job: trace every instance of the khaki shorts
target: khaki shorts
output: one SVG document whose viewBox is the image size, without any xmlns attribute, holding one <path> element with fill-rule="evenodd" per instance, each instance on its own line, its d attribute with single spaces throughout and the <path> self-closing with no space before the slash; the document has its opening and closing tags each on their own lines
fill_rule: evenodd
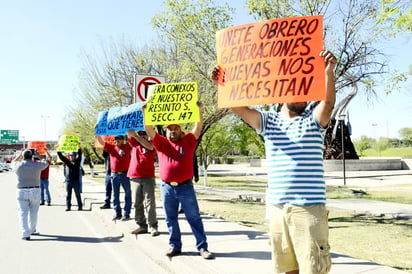
<svg viewBox="0 0 412 274">
<path fill-rule="evenodd" d="M 275 273 L 281 273 L 299 269 L 300 273 L 311 274 L 328 273 L 331 267 L 330 248 L 328 241 L 328 211 L 325 205 L 298 206 L 294 205 L 271 205 L 270 231 L 272 252 L 272 259 L 274 266 Z"/>
</svg>

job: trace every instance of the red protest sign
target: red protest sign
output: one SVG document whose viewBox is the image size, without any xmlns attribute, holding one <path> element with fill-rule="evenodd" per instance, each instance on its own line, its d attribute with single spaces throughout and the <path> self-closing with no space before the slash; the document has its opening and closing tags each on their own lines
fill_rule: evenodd
<svg viewBox="0 0 412 274">
<path fill-rule="evenodd" d="M 218 90 L 218 104 L 219 108 L 292 102 L 316 101 L 325 99 L 325 86 L 324 63 L 319 54 L 323 49 L 323 16 L 296 17 L 276 19 L 232 27 L 218 31 L 216 35 L 217 61 L 225 73 L 224 82 L 219 81 Z"/>
<path fill-rule="evenodd" d="M 43 156 L 46 155 L 46 142 L 44 141 L 30 141 L 29 140 L 27 148 L 32 148 L 36 149 L 36 150 L 39 154 Z"/>
</svg>

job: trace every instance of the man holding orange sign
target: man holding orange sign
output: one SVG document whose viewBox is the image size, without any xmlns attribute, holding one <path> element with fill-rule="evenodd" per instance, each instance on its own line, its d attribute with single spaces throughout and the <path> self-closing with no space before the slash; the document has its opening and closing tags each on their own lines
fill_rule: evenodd
<svg viewBox="0 0 412 274">
<path fill-rule="evenodd" d="M 228 63 L 214 68 L 212 78 L 219 86 L 219 101 L 222 97 L 227 100 L 218 104 L 229 108 L 264 137 L 268 170 L 268 202 L 270 210 L 270 234 L 274 272 L 291 274 L 306 273 L 328 273 L 331 267 L 330 248 L 328 240 L 328 212 L 326 208 L 326 188 L 324 179 L 323 156 L 323 137 L 330 120 L 335 101 L 335 89 L 334 70 L 337 62 L 335 56 L 329 51 L 319 50 L 317 58 L 310 56 L 310 38 L 305 31 L 311 23 L 313 28 L 318 17 L 302 17 L 271 20 L 259 23 L 248 30 L 252 31 L 255 27 L 261 30 L 268 29 L 272 30 L 273 37 L 290 38 L 287 33 L 296 33 L 290 28 L 294 24 L 296 32 L 303 35 L 300 44 L 293 43 L 288 52 L 294 54 L 287 56 L 267 56 L 267 60 L 254 60 L 255 64 L 278 63 L 280 67 L 285 66 L 283 62 L 303 59 L 312 66 L 310 71 L 300 67 L 302 74 L 315 72 L 322 72 L 323 83 L 317 84 L 318 77 L 314 76 L 302 94 L 295 93 L 297 86 L 289 85 L 286 90 L 290 97 L 271 96 L 270 100 L 262 100 L 262 94 L 244 92 L 245 96 L 234 102 L 229 99 L 233 98 L 233 78 L 226 75 Z M 259 111 L 248 106 L 259 104 L 284 103 L 281 112 Z M 276 69 L 263 75 L 268 82 L 275 83 L 279 75 Z M 314 109 L 307 109 L 307 101 L 321 101 Z M 321 99 L 300 95 L 316 94 L 321 94 Z M 233 69 L 243 64 L 228 64 Z M 265 34 L 261 41 L 271 40 Z M 223 87 L 232 87 L 229 93 Z M 321 64 L 313 60 L 321 58 Z M 251 39 L 250 43 L 260 44 Z M 288 44 L 283 40 L 283 45 Z M 281 60 L 273 60 L 276 57 Z"/>
</svg>

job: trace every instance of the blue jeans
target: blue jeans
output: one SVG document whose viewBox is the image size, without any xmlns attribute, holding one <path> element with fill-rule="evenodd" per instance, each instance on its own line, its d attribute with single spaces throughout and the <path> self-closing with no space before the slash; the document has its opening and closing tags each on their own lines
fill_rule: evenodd
<svg viewBox="0 0 412 274">
<path fill-rule="evenodd" d="M 178 221 L 178 213 L 179 203 L 180 203 L 187 220 L 196 239 L 196 250 L 207 249 L 208 247 L 206 236 L 202 220 L 200 216 L 198 204 L 196 196 L 192 182 L 190 180 L 190 183 L 176 187 L 171 186 L 163 181 L 161 184 L 161 194 L 166 223 L 169 233 L 169 246 L 175 250 L 181 250 L 182 248 L 181 233 Z"/>
<path fill-rule="evenodd" d="M 49 179 L 47 178 L 42 178 L 40 179 L 41 197 L 40 202 L 43 203 L 44 203 L 46 200 L 48 204 L 49 203 L 51 202 L 51 198 L 49 190 Z"/>
<path fill-rule="evenodd" d="M 72 191 L 74 190 L 78 206 L 79 209 L 82 209 L 82 203 L 80 191 L 80 182 L 77 180 L 72 180 L 70 181 L 66 181 L 66 190 L 67 194 L 66 199 L 66 206 L 69 210 L 71 207 Z"/>
<path fill-rule="evenodd" d="M 121 216 L 120 194 L 120 185 L 121 185 L 124 191 L 125 195 L 124 216 L 129 216 L 130 214 L 132 201 L 131 196 L 131 187 L 129 179 L 126 175 L 126 173 L 118 174 L 112 172 L 112 179 L 113 201 L 114 209 L 115 211 L 117 216 Z"/>
<path fill-rule="evenodd" d="M 105 177 L 105 196 L 104 205 L 109 206 L 110 206 L 111 202 L 112 189 L 111 176 L 111 175 L 106 174 Z"/>
<path fill-rule="evenodd" d="M 31 188 L 29 189 L 17 189 L 16 194 L 18 206 L 18 210 L 20 223 L 22 232 L 22 237 L 30 237 L 31 233 L 35 232 L 37 224 L 38 216 L 38 212 L 40 204 L 40 188 Z"/>
</svg>

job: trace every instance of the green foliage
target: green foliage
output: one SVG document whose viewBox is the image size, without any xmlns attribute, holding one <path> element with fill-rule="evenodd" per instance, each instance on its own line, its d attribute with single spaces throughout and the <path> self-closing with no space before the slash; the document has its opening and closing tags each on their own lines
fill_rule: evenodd
<svg viewBox="0 0 412 274">
<path fill-rule="evenodd" d="M 411 32 L 412 30 L 412 6 L 409 0 L 382 0 L 382 5 L 379 11 L 379 17 L 377 23 L 386 25 L 389 30 L 391 34 L 395 34 L 399 31 L 405 30 Z"/>
<path fill-rule="evenodd" d="M 412 144 L 412 128 L 402 128 L 399 130 L 399 134 L 402 139 L 406 142 L 410 144 Z"/>
<path fill-rule="evenodd" d="M 378 151 L 380 157 L 382 151 L 383 151 L 389 148 L 390 145 L 389 140 L 390 139 L 386 138 L 381 137 L 375 144 L 375 150 Z"/>
<path fill-rule="evenodd" d="M 371 138 L 368 137 L 364 135 L 357 141 L 353 141 L 356 151 L 359 155 L 360 156 L 364 156 L 364 154 L 363 154 L 365 150 L 371 148 L 373 145 L 375 141 Z"/>
<path fill-rule="evenodd" d="M 264 155 L 264 145 L 262 140 L 252 128 L 233 115 L 228 115 L 210 127 L 210 129 L 202 136 L 202 141 L 199 145 L 198 150 L 200 154 L 202 163 L 204 166 L 204 161 L 208 159 L 206 166 L 211 163 L 211 160 L 216 160 L 219 158 L 227 159 L 229 155 L 238 154 L 258 157 Z"/>
</svg>

